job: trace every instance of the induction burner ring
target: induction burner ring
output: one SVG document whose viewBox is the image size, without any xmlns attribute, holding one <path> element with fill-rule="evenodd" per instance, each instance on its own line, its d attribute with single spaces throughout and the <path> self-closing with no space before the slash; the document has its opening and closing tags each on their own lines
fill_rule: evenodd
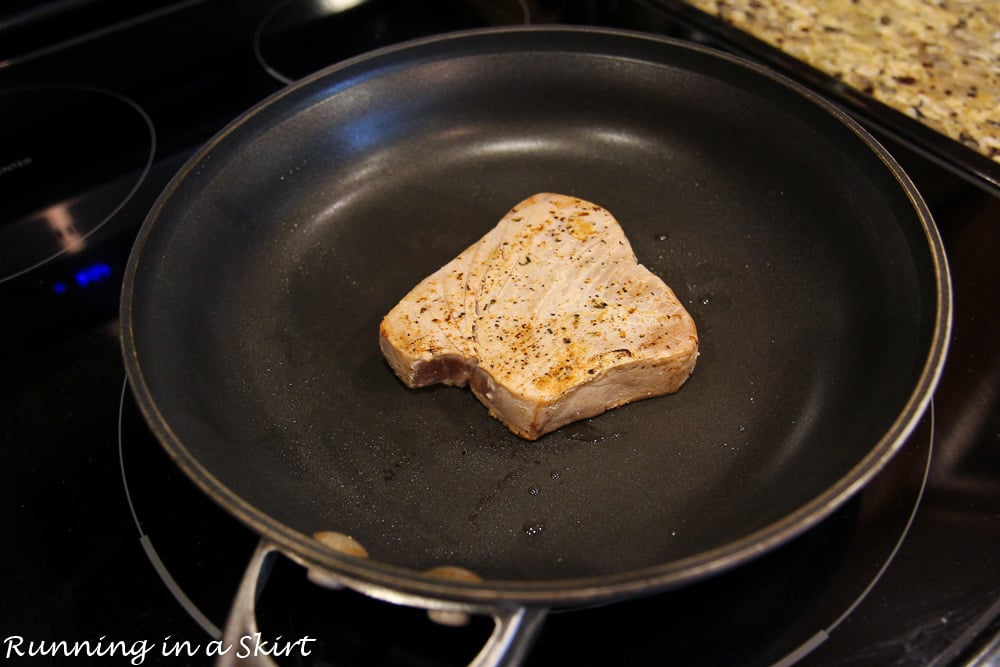
<svg viewBox="0 0 1000 667">
<path fill-rule="evenodd" d="M 4 140 L 0 146 L 0 200 L 5 204 L 0 223 L 0 284 L 24 274 L 60 256 L 78 253 L 86 247 L 88 237 L 112 219 L 134 195 L 152 167 L 156 146 L 156 133 L 152 120 L 142 107 L 127 97 L 108 90 L 83 86 L 31 86 L 0 91 L 0 120 L 4 125 Z"/>
<path fill-rule="evenodd" d="M 253 46 L 256 59 L 268 74 L 283 84 L 287 84 L 330 65 L 383 46 L 446 32 L 499 25 L 529 24 L 531 20 L 530 9 L 526 0 L 504 0 L 500 2 L 471 1 L 462 3 L 445 0 L 429 3 L 416 3 L 409 0 L 286 0 L 273 8 L 263 19 L 255 31 Z"/>
<path fill-rule="evenodd" d="M 126 499 L 132 516 L 140 536 L 140 542 L 144 552 L 168 590 L 181 606 L 202 629 L 213 639 L 219 639 L 223 636 L 221 631 L 198 607 L 184 591 L 174 578 L 161 559 L 149 537 L 144 531 L 134 504 L 127 480 L 123 446 L 124 438 L 123 428 L 125 399 L 128 391 L 127 379 L 123 384 L 120 398 L 118 428 L 118 448 L 119 462 Z"/>
<path fill-rule="evenodd" d="M 886 476 L 902 473 L 907 479 L 907 499 L 911 493 L 914 498 L 904 500 L 892 523 L 900 525 L 899 532 L 887 536 L 888 542 L 864 549 L 854 549 L 843 556 L 846 561 L 862 559 L 864 563 L 854 563 L 863 572 L 868 572 L 873 555 L 879 564 L 874 575 L 870 577 L 866 574 L 850 587 L 855 590 L 845 598 L 832 601 L 820 617 L 833 619 L 827 623 L 812 624 L 802 629 L 804 639 L 775 663 L 773 667 L 788 667 L 797 663 L 819 648 L 868 596 L 891 566 L 908 535 L 922 502 L 930 471 L 934 447 L 934 404 L 932 400 L 926 418 L 927 438 L 918 436 L 921 432 L 919 427 L 910 438 L 920 438 L 912 455 L 906 447 L 858 494 L 863 498 L 866 491 L 886 482 Z M 128 384 L 126 380 L 123 384 L 120 400 L 118 434 L 119 461 L 127 500 L 139 533 L 143 550 L 166 587 L 181 606 L 210 637 L 217 640 L 221 635 L 219 628 L 199 608 L 173 577 L 144 529 L 128 483 L 128 474 L 124 453 L 126 434 Z M 882 514 L 887 511 L 877 498 L 873 504 L 880 533 L 884 527 Z M 242 567 L 245 563 L 240 559 L 228 559 L 234 567 Z M 559 614 L 587 613 L 586 608 L 579 610 L 568 610 Z M 669 591 L 660 595 L 666 601 L 673 593 Z M 150 434 L 150 446 L 159 447 Z M 917 457 L 911 462 L 903 459 L 907 456 Z M 680 589 L 680 595 L 688 594 L 687 589 Z M 694 589 L 703 584 L 694 583 L 690 588 Z M 752 568 L 755 564 L 751 563 L 743 568 Z M 844 569 L 851 570 L 849 561 Z M 820 629 L 812 632 L 816 625 L 820 625 Z M 141 422 L 141 418 L 133 415 L 134 419 Z"/>
<path fill-rule="evenodd" d="M 929 477 L 934 446 L 935 412 L 933 398 L 929 404 L 928 450 L 922 478 L 912 507 L 901 533 L 884 562 L 856 599 L 827 627 L 822 628 L 797 648 L 772 665 L 772 667 L 790 667 L 801 660 L 827 640 L 839 625 L 844 622 L 865 599 L 878 583 L 891 565 L 907 537 L 920 508 Z"/>
</svg>

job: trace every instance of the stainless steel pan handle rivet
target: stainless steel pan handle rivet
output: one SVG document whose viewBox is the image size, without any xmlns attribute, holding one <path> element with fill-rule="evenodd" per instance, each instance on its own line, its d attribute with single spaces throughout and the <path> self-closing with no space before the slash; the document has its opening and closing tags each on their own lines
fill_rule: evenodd
<svg viewBox="0 0 1000 667">
<path fill-rule="evenodd" d="M 368 558 L 368 552 L 357 540 L 350 536 L 336 531 L 318 531 L 312 536 L 318 541 L 340 553 L 357 558 Z M 307 567 L 307 578 L 313 583 L 326 588 L 333 589 L 344 588 L 339 580 L 324 570 L 312 567 Z"/>
<path fill-rule="evenodd" d="M 482 581 L 481 577 L 467 569 L 456 566 L 439 566 L 426 571 L 424 575 L 429 577 L 455 581 L 474 583 Z M 441 625 L 456 627 L 466 626 L 470 621 L 470 614 L 464 611 L 448 609 L 429 609 L 427 613 L 430 620 Z"/>
</svg>

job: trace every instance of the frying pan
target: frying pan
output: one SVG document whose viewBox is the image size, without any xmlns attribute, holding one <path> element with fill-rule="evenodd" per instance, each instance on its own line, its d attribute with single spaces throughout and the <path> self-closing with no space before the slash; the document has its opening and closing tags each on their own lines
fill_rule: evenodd
<svg viewBox="0 0 1000 667">
<path fill-rule="evenodd" d="M 750 559 L 815 525 L 864 485 L 903 444 L 929 401 L 945 357 L 951 322 L 950 284 L 944 252 L 927 208 L 899 165 L 864 131 L 836 108 L 763 68 L 712 51 L 660 37 L 604 29 L 522 27 L 454 33 L 373 52 L 301 80 L 242 115 L 192 157 L 151 209 L 130 257 L 120 308 L 128 379 L 147 422 L 171 456 L 205 493 L 263 537 L 251 580 L 276 551 L 302 563 L 319 579 L 396 602 L 439 608 L 487 610 L 499 619 L 497 645 L 483 650 L 516 662 L 547 608 L 607 602 L 688 583 Z M 526 443 L 507 431 L 467 391 L 445 386 L 411 391 L 397 380 L 378 352 L 378 321 L 414 284 L 487 232 L 514 203 L 541 190 L 597 201 L 617 216 L 641 261 L 673 287 L 698 323 L 702 353 L 693 377 L 676 395 L 641 401 Z M 351 556 L 313 537 L 320 530 L 350 536 L 368 555 Z M 474 573 L 475 581 L 428 574 L 442 565 Z"/>
</svg>

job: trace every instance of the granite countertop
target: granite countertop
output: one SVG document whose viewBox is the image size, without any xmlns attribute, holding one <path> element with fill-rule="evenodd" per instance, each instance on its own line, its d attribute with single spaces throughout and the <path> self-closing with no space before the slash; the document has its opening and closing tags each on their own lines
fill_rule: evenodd
<svg viewBox="0 0 1000 667">
<path fill-rule="evenodd" d="M 898 110 L 1000 164 L 1000 3 L 995 0 L 686 0 L 692 6 L 842 81 L 848 86 Z"/>
</svg>

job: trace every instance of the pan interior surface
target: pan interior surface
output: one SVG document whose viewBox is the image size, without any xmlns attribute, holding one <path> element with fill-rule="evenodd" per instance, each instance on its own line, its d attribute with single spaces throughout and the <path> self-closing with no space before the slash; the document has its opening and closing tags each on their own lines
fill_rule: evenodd
<svg viewBox="0 0 1000 667">
<path fill-rule="evenodd" d="M 416 571 L 440 565 L 461 565 L 489 581 L 533 583 L 611 577 L 733 556 L 732 545 L 789 528 L 787 522 L 836 503 L 898 445 L 900 422 L 925 379 L 939 322 L 939 269 L 919 209 L 891 166 L 851 126 L 787 85 L 733 61 L 663 40 L 566 30 L 497 32 L 428 42 L 350 63 L 296 85 L 236 122 L 183 169 L 148 218 L 133 256 L 127 299 L 126 361 L 147 417 L 171 454 L 211 494 L 266 533 L 280 529 L 307 537 L 322 529 L 352 534 L 378 563 Z M 411 287 L 488 231 L 512 205 L 539 190 L 579 196 L 605 206 L 619 219 L 640 260 L 673 288 L 699 325 L 701 355 L 694 375 L 678 394 L 634 403 L 527 443 L 508 432 L 467 390 L 445 387 L 409 391 L 392 374 L 377 349 L 379 320 Z"/>
</svg>

